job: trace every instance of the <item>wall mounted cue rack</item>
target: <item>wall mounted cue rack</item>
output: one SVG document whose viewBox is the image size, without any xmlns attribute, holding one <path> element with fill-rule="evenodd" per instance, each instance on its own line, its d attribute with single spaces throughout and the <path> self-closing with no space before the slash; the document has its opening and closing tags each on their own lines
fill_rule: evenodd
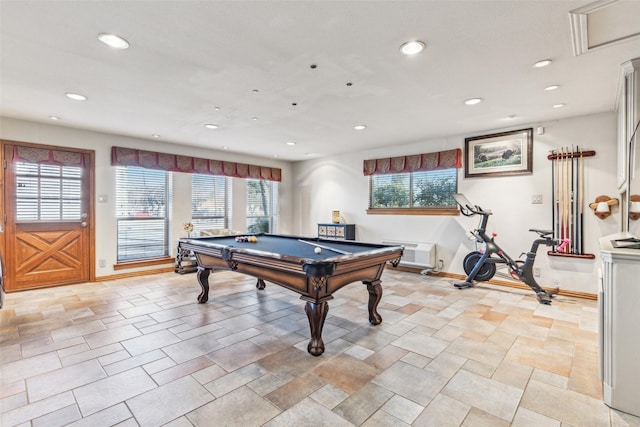
<svg viewBox="0 0 640 427">
<path fill-rule="evenodd" d="M 559 251 L 555 245 L 547 255 L 577 258 L 594 259 L 596 255 L 584 253 L 584 223 L 583 219 L 585 210 L 584 158 L 595 156 L 596 151 L 585 151 L 578 147 L 564 147 L 553 151 L 547 157 L 552 163 L 552 198 L 553 202 L 552 211 L 553 235 L 555 239 L 571 239 L 570 243 L 563 251 Z"/>
</svg>

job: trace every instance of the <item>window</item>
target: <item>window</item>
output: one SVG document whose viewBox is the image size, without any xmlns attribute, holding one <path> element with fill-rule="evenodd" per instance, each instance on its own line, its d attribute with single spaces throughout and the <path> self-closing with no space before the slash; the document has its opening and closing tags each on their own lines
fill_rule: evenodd
<svg viewBox="0 0 640 427">
<path fill-rule="evenodd" d="M 16 217 L 17 221 L 54 221 L 77 220 L 81 219 L 82 176 L 82 167 L 18 162 L 16 166 L 16 192 L 17 212 Z"/>
<path fill-rule="evenodd" d="M 221 176 L 198 174 L 192 174 L 192 212 L 191 217 L 195 235 L 199 235 L 200 230 L 207 229 L 216 229 L 231 228 L 230 220 L 231 216 L 231 203 L 230 178 Z"/>
<path fill-rule="evenodd" d="M 251 179 L 247 179 L 246 221 L 247 231 L 250 233 L 257 233 L 261 232 L 276 233 L 277 215 L 277 191 L 278 187 L 276 182 L 270 181 Z"/>
<path fill-rule="evenodd" d="M 138 167 L 116 167 L 117 181 L 116 186 L 117 208 L 117 261 L 122 262 L 169 256 L 169 204 L 171 200 L 171 174 L 164 171 L 147 169 Z"/>
<path fill-rule="evenodd" d="M 424 214 L 427 210 L 433 210 L 442 209 L 447 210 L 456 209 L 456 203 L 452 196 L 457 190 L 457 168 L 403 173 L 370 175 L 369 213 L 375 213 L 375 209 L 384 210 L 417 210 Z"/>
</svg>

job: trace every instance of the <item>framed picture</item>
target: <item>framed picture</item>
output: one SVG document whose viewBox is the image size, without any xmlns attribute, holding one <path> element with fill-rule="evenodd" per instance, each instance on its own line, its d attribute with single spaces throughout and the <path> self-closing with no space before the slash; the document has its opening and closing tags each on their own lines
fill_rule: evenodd
<svg viewBox="0 0 640 427">
<path fill-rule="evenodd" d="M 481 136 L 465 138 L 465 178 L 475 177 L 531 174 L 533 159 L 533 128 L 524 129 Z"/>
</svg>

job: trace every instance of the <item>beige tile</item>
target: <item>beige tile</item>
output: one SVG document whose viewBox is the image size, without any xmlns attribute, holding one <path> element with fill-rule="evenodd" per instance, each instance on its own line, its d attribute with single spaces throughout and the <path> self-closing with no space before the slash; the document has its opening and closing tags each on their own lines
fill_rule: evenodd
<svg viewBox="0 0 640 427">
<path fill-rule="evenodd" d="M 81 414 L 76 404 L 74 404 L 60 409 L 34 419 L 30 422 L 32 427 L 49 427 L 66 426 L 73 422 L 81 419 Z"/>
<path fill-rule="evenodd" d="M 84 338 L 89 347 L 93 349 L 132 338 L 137 337 L 142 335 L 137 328 L 131 325 L 126 325 L 116 328 L 111 328 L 107 330 L 85 335 Z"/>
<path fill-rule="evenodd" d="M 462 424 L 463 427 L 509 427 L 511 423 L 492 414 L 483 411 L 477 408 L 472 407 L 467 415 L 467 416 Z"/>
<path fill-rule="evenodd" d="M 14 426 L 43 416 L 75 404 L 74 398 L 71 392 L 65 392 L 48 398 L 2 413 L 0 420 L 0 424 L 4 427 Z"/>
<path fill-rule="evenodd" d="M 450 344 L 447 342 L 430 336 L 426 336 L 413 331 L 411 331 L 391 343 L 396 346 L 432 359 L 442 352 Z"/>
<path fill-rule="evenodd" d="M 284 384 L 278 388 L 264 396 L 267 399 L 277 407 L 282 410 L 286 410 L 293 406 L 309 395 L 322 387 L 326 384 L 323 380 L 312 374 L 307 374 L 298 377 Z"/>
<path fill-rule="evenodd" d="M 220 377 L 204 385 L 215 397 L 220 397 L 238 388 L 247 384 L 256 379 L 261 377 L 268 372 L 256 364 L 251 364 L 226 375 Z"/>
<path fill-rule="evenodd" d="M 256 292 L 254 278 L 231 272 L 217 272 L 208 305 L 194 302 L 199 288 L 194 275 L 161 274 L 10 294 L 6 297 L 14 307 L 0 310 L 0 406 L 3 425 L 135 426 L 148 424 L 184 427 L 193 423 L 204 425 L 310 425 L 326 423 L 365 426 L 420 426 L 503 425 L 640 427 L 640 418 L 612 410 L 603 405 L 598 374 L 597 307 L 593 301 L 556 299 L 551 306 L 541 307 L 530 292 L 484 284 L 462 292 L 452 287 L 451 280 L 388 269 L 384 274 L 383 323 L 373 328 L 367 321 L 367 292 L 358 282 L 336 292 L 325 327 L 326 352 L 314 358 L 305 351 L 309 338 L 308 321 L 298 294 L 271 284 L 266 292 Z M 212 398 L 197 409 L 180 399 L 192 392 Z M 509 391 L 515 389 L 522 395 L 518 405 L 514 406 Z M 511 420 L 495 415 L 501 411 L 514 413 Z M 132 401 L 137 417 L 127 407 Z"/>
<path fill-rule="evenodd" d="M 155 426 L 163 424 L 179 417 L 215 399 L 206 389 L 190 376 L 186 376 L 164 385 L 141 394 L 126 401 L 127 405 L 140 426 Z"/>
<path fill-rule="evenodd" d="M 129 353 L 134 356 L 167 346 L 178 342 L 181 340 L 171 332 L 164 330 L 153 333 L 122 341 L 122 344 Z"/>
<path fill-rule="evenodd" d="M 456 427 L 460 426 L 471 408 L 471 406 L 442 394 L 438 394 L 425 409 L 416 419 L 412 425 L 418 427 Z"/>
<path fill-rule="evenodd" d="M 36 376 L 27 379 L 27 388 L 30 402 L 34 402 L 84 385 L 102 379 L 108 377 L 96 359 L 91 360 L 52 371 Z"/>
<path fill-rule="evenodd" d="M 574 426 L 593 425 L 609 425 L 609 411 L 602 401 L 568 390 L 564 390 L 535 380 L 531 380 L 526 388 L 522 398 L 521 407 Z"/>
<path fill-rule="evenodd" d="M 334 408 L 333 412 L 345 419 L 356 425 L 360 425 L 374 413 L 381 408 L 383 404 L 393 396 L 392 392 L 372 383 L 369 383 L 360 389 Z"/>
<path fill-rule="evenodd" d="M 402 362 L 396 362 L 396 363 L 373 379 L 373 383 L 413 401 L 423 406 L 428 404 L 440 391 L 449 380 L 432 372 L 427 371 Z"/>
<path fill-rule="evenodd" d="M 412 401 L 397 395 L 395 395 L 388 400 L 381 408 L 381 410 L 410 425 L 424 409 L 424 406 L 419 405 Z"/>
<path fill-rule="evenodd" d="M 80 387 L 73 390 L 74 395 L 84 417 L 90 415 L 116 404 L 124 401 L 139 394 L 157 387 L 151 378 L 140 368 L 135 368 Z"/>
<path fill-rule="evenodd" d="M 262 347 L 251 342 L 242 340 L 242 341 L 208 353 L 208 357 L 225 370 L 230 372 L 259 360 L 270 354 L 270 352 Z M 246 339 L 253 337 L 255 335 L 251 334 Z"/>
<path fill-rule="evenodd" d="M 380 371 L 370 364 L 346 355 L 340 354 L 327 363 L 322 364 L 312 371 L 316 376 L 350 394 L 356 391 L 372 380 Z"/>
<path fill-rule="evenodd" d="M 133 369 L 133 368 L 142 366 L 165 357 L 167 356 L 160 350 L 156 350 L 145 353 L 133 357 L 129 357 L 107 365 L 104 365 L 104 369 L 107 374 L 111 376 L 119 373 Z"/>
<path fill-rule="evenodd" d="M 214 361 L 205 355 L 178 365 L 170 367 L 157 373 L 152 375 L 153 380 L 159 385 L 162 385 L 180 378 L 208 367 L 214 365 Z"/>
<path fill-rule="evenodd" d="M 278 409 L 266 400 L 262 398 L 246 387 L 241 387 L 187 414 L 188 419 L 197 427 L 222 426 L 259 426 L 267 422 L 272 419 L 280 413 Z"/>
<path fill-rule="evenodd" d="M 264 425 L 264 427 L 273 427 L 306 426 L 331 427 L 335 426 L 350 427 L 354 425 L 338 415 L 312 399 L 307 398 L 283 412 Z"/>
<path fill-rule="evenodd" d="M 324 406 L 330 409 L 334 408 L 348 397 L 350 394 L 336 387 L 331 384 L 326 384 L 315 392 L 311 393 L 309 397 L 314 400 L 320 403 Z"/>
<path fill-rule="evenodd" d="M 476 374 L 461 370 L 451 379 L 442 392 L 450 397 L 478 408 L 488 413 L 510 422 L 515 414 L 523 392 L 522 390 L 481 376 Z"/>
<path fill-rule="evenodd" d="M 67 340 L 72 338 L 86 335 L 103 330 L 107 329 L 102 321 L 97 320 L 95 321 L 72 325 L 62 328 L 52 330 L 51 334 L 53 341 L 60 341 Z"/>
<path fill-rule="evenodd" d="M 62 367 L 59 359 L 55 351 L 7 363 L 0 366 L 0 379 L 3 384 L 9 384 L 20 380 L 38 375 L 58 369 Z"/>
<path fill-rule="evenodd" d="M 561 425 L 560 421 L 550 418 L 538 413 L 534 412 L 522 407 L 520 407 L 517 411 L 512 424 L 513 427 L 537 427 L 541 426 L 556 427 L 560 427 Z"/>
</svg>

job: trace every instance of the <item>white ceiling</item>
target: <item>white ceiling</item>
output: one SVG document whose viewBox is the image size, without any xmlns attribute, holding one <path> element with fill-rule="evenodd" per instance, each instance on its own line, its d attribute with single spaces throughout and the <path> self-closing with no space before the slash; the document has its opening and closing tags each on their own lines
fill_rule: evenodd
<svg viewBox="0 0 640 427">
<path fill-rule="evenodd" d="M 236 152 L 291 161 L 454 135 L 474 134 L 614 110 L 621 63 L 640 56 L 640 40 L 636 38 L 574 56 L 569 11 L 587 6 L 591 1 L 491 1 L 115 1 L 0 1 L 0 112 L 2 116 L 150 139 L 157 133 L 162 141 Z M 131 48 L 118 52 L 97 41 L 98 33 L 115 33 L 130 41 Z M 416 57 L 401 56 L 398 46 L 410 39 L 424 40 L 428 47 Z M 63 95 L 68 91 L 87 95 L 87 101 L 71 101 Z M 533 69 L 533 63 L 546 57 L 554 61 L 547 68 Z M 464 99 L 481 96 L 483 103 L 466 107 Z M 216 130 L 205 129 L 205 122 L 220 125 Z M 553 92 L 543 90 L 554 83 L 561 87 Z M 353 130 L 358 123 L 368 126 L 364 131 Z M 566 103 L 565 108 L 551 108 L 556 103 Z M 622 0 L 638 6 L 639 0 Z M 62 118 L 51 122 L 51 115 Z"/>
</svg>

